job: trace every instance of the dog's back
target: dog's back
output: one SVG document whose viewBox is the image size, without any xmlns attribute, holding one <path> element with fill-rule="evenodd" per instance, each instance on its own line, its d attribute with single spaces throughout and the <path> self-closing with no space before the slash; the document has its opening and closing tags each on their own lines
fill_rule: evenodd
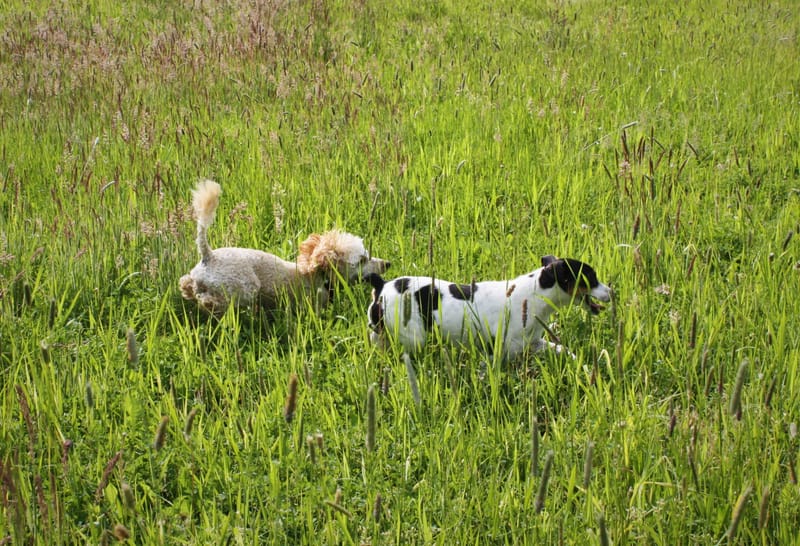
<svg viewBox="0 0 800 546">
<path fill-rule="evenodd" d="M 547 313 L 549 290 L 536 290 L 537 280 L 528 276 L 522 276 L 511 280 L 474 282 L 470 284 L 460 284 L 428 277 L 402 277 L 384 282 L 379 291 L 376 287 L 369 313 L 370 325 L 374 331 L 386 334 L 400 342 L 406 352 L 413 353 L 425 345 L 427 335 L 436 328 L 444 341 L 466 345 L 477 344 L 488 351 L 503 336 L 506 349 L 516 352 L 542 334 L 542 326 L 534 319 L 534 315 Z"/>
<path fill-rule="evenodd" d="M 543 342 L 544 324 L 558 307 L 581 302 L 590 295 L 606 301 L 610 298 L 608 288 L 598 282 L 593 270 L 587 265 L 573 260 L 558 260 L 545 257 L 541 268 L 511 280 L 475 282 L 468 284 L 460 284 L 428 277 L 403 277 L 386 281 L 375 275 L 367 278 L 373 286 L 373 299 L 368 312 L 374 342 L 386 335 L 399 341 L 407 353 L 414 353 L 424 345 L 429 332 L 436 329 L 444 340 L 466 345 L 477 344 L 487 350 L 493 349 L 496 343 L 502 343 L 502 355 L 512 358 L 527 348 L 538 349 Z"/>
</svg>

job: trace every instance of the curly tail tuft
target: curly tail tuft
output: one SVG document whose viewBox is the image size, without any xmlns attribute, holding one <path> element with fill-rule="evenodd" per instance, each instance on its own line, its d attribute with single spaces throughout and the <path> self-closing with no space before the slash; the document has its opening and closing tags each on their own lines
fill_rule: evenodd
<svg viewBox="0 0 800 546">
<path fill-rule="evenodd" d="M 221 192 L 221 188 L 219 184 L 211 180 L 201 180 L 193 192 L 193 207 L 197 222 L 197 236 L 196 240 L 198 249 L 201 255 L 202 260 L 206 261 L 210 258 L 211 252 L 206 233 L 209 226 L 213 223 Z"/>
</svg>

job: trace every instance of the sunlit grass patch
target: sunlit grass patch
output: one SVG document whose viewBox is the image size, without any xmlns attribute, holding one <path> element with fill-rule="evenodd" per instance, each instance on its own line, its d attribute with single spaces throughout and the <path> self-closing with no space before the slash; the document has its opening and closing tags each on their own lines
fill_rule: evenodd
<svg viewBox="0 0 800 546">
<path fill-rule="evenodd" d="M 791 3 L 552 3 L 306 2 L 112 4 L 101 0 L 80 5 L 8 2 L 0 17 L 0 488 L 0 542 L 43 544 L 128 540 L 143 543 L 571 543 L 792 542 L 798 514 L 798 315 L 799 173 L 796 11 Z M 614 303 L 598 317 L 570 308 L 557 316 L 557 333 L 579 359 L 544 353 L 512 365 L 497 365 L 477 348 L 451 349 L 433 341 L 414 363 L 420 404 L 396 347 L 378 351 L 367 339 L 367 286 L 342 287 L 328 310 L 272 314 L 244 308 L 212 320 L 179 296 L 178 279 L 197 262 L 189 191 L 200 178 L 215 178 L 225 189 L 211 244 L 257 247 L 291 260 L 307 234 L 336 226 L 363 237 L 372 254 L 392 260 L 391 275 L 430 275 L 460 281 L 507 278 L 533 270 L 547 253 L 585 260 L 614 288 Z"/>
</svg>

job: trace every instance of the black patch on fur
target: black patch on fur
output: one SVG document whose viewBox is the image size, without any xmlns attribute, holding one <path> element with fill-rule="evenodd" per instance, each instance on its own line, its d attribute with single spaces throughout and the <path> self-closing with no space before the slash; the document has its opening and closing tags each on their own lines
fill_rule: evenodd
<svg viewBox="0 0 800 546">
<path fill-rule="evenodd" d="M 370 273 L 363 279 L 366 281 L 372 286 L 375 291 L 376 298 L 381 293 L 385 283 L 384 279 L 380 275 L 376 273 Z"/>
<path fill-rule="evenodd" d="M 477 283 L 473 282 L 472 284 L 468 285 L 452 283 L 448 286 L 449 291 L 454 299 L 473 302 L 475 293 L 478 289 Z"/>
<path fill-rule="evenodd" d="M 426 331 L 430 331 L 433 327 L 434 321 L 434 313 L 439 307 L 440 294 L 438 289 L 431 285 L 425 285 L 416 291 L 414 295 L 418 303 L 420 311 Z"/>
<path fill-rule="evenodd" d="M 556 282 L 560 288 L 569 294 L 576 288 L 590 289 L 600 285 L 595 272 L 589 265 L 576 260 L 567 258 L 558 260 L 547 265 L 542 271 L 539 280 L 540 285 L 544 288 L 552 288 Z"/>
<path fill-rule="evenodd" d="M 554 269 L 552 266 L 545 266 L 542 270 L 539 279 L 539 283 L 542 288 L 548 289 L 554 286 L 556 279 Z M 535 277 L 535 272 L 529 275 L 529 277 Z"/>
<path fill-rule="evenodd" d="M 394 283 L 395 288 L 398 293 L 401 294 L 407 291 L 409 287 L 410 283 L 410 279 L 408 278 L 402 277 L 395 280 Z"/>
<path fill-rule="evenodd" d="M 545 267 L 551 263 L 558 261 L 558 258 L 552 255 L 547 255 L 542 257 L 541 262 L 542 267 Z"/>
<path fill-rule="evenodd" d="M 372 301 L 368 309 L 369 325 L 374 331 L 379 332 L 383 331 L 384 327 L 384 312 L 381 303 L 380 298 L 383 288 L 386 284 L 384 279 L 378 273 L 370 273 L 363 278 L 372 286 Z"/>
<path fill-rule="evenodd" d="M 382 332 L 384 329 L 384 311 L 376 294 L 374 301 L 369 308 L 369 319 L 371 328 L 377 332 Z"/>
</svg>

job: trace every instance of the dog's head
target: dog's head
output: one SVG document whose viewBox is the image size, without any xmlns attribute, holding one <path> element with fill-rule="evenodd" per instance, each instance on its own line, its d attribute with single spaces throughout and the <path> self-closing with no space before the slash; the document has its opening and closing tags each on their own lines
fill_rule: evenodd
<svg viewBox="0 0 800 546">
<path fill-rule="evenodd" d="M 542 267 L 539 282 L 543 288 L 551 288 L 557 285 L 572 302 L 583 306 L 593 314 L 598 314 L 604 307 L 596 302 L 592 298 L 605 302 L 611 301 L 611 289 L 599 281 L 593 268 L 587 264 L 573 259 L 560 259 L 553 256 L 546 256 L 542 258 Z"/>
<path fill-rule="evenodd" d="M 378 274 L 385 272 L 390 267 L 390 262 L 382 259 L 371 257 L 365 247 L 361 238 L 354 235 L 336 230 L 332 230 L 321 234 L 312 234 L 301 244 L 297 262 L 299 271 L 303 274 L 312 274 L 325 272 L 330 273 L 336 272 L 350 284 L 354 284 L 373 273 Z"/>
</svg>

